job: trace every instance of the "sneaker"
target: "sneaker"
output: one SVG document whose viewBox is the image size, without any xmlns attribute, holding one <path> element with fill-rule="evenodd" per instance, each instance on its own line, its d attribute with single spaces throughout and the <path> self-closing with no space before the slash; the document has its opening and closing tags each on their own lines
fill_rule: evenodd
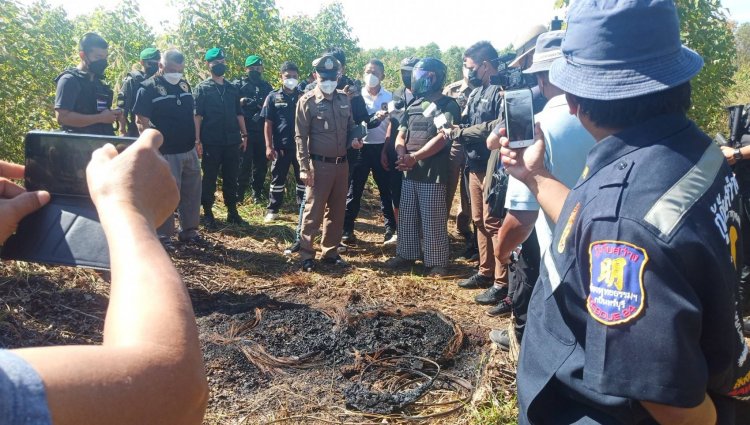
<svg viewBox="0 0 750 425">
<path fill-rule="evenodd" d="M 390 228 L 388 228 L 385 233 L 383 245 L 393 245 L 397 244 L 397 234 L 395 230 Z"/>
<path fill-rule="evenodd" d="M 241 217 L 237 212 L 230 212 L 227 217 L 227 223 L 239 225 L 247 225 L 248 223 L 243 219 Z"/>
<path fill-rule="evenodd" d="M 457 284 L 460 288 L 471 289 L 488 288 L 493 285 L 494 281 L 493 277 L 484 276 L 478 273 L 477 273 L 469 278 L 461 281 Z"/>
<path fill-rule="evenodd" d="M 324 257 L 320 260 L 325 264 L 338 266 L 337 267 L 347 268 L 350 266 L 346 261 L 342 259 L 342 257 L 337 255 L 336 257 Z"/>
<path fill-rule="evenodd" d="M 489 339 L 498 346 L 501 350 L 505 351 L 509 351 L 510 345 L 510 340 L 509 335 L 507 330 L 492 330 L 489 335 Z"/>
<path fill-rule="evenodd" d="M 306 272 L 310 272 L 314 271 L 315 267 L 315 261 L 312 259 L 307 259 L 302 262 L 302 271 Z"/>
<path fill-rule="evenodd" d="M 341 242 L 347 245 L 353 245 L 357 243 L 357 239 L 353 231 L 344 231 L 342 235 Z"/>
<path fill-rule="evenodd" d="M 502 317 L 509 316 L 512 312 L 512 303 L 510 297 L 506 297 L 501 300 L 498 304 L 490 308 L 485 312 L 487 316 L 494 317 Z"/>
<path fill-rule="evenodd" d="M 346 245 L 340 243 L 337 247 L 337 252 L 341 254 L 347 252 L 348 248 Z"/>
<path fill-rule="evenodd" d="M 299 241 L 295 241 L 295 242 L 284 250 L 284 255 L 289 256 L 290 256 L 294 253 L 295 253 L 299 252 L 300 248 L 300 243 Z"/>
<path fill-rule="evenodd" d="M 265 215 L 264 219 L 264 223 L 271 223 L 275 221 L 278 217 L 278 213 L 270 212 L 269 212 Z"/>
<path fill-rule="evenodd" d="M 441 266 L 434 266 L 428 269 L 430 270 L 427 272 L 427 276 L 432 277 L 439 278 L 447 276 L 448 273 L 446 268 Z"/>
<path fill-rule="evenodd" d="M 499 288 L 493 285 L 481 294 L 477 295 L 474 301 L 481 305 L 493 305 L 498 303 L 502 300 L 508 296 L 508 289 L 507 285 Z"/>
<path fill-rule="evenodd" d="M 404 258 L 397 255 L 389 259 L 384 262 L 384 266 L 390 268 L 394 269 L 399 268 L 410 267 L 415 264 L 415 260 L 409 260 Z"/>
</svg>

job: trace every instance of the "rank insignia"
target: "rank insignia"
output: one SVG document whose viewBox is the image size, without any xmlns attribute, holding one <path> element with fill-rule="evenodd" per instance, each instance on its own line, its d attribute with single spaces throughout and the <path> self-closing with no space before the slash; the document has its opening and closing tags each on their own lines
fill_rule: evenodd
<svg viewBox="0 0 750 425">
<path fill-rule="evenodd" d="M 324 66 L 326 70 L 332 70 L 334 66 L 333 67 L 333 63 L 330 58 L 325 60 Z"/>
<path fill-rule="evenodd" d="M 157 85 L 156 88 L 158 92 L 161 96 L 166 96 L 167 92 L 165 88 L 166 87 L 160 86 L 162 85 Z"/>
<path fill-rule="evenodd" d="M 645 291 L 643 285 L 643 275 L 645 266 L 648 261 L 648 255 L 644 249 L 630 243 L 619 241 L 596 241 L 590 245 L 589 251 L 590 265 L 590 291 L 587 301 L 587 308 L 591 316 L 602 324 L 609 325 L 616 325 L 628 322 L 638 317 L 642 312 L 645 305 Z"/>
<path fill-rule="evenodd" d="M 565 250 L 566 242 L 571 232 L 581 205 L 580 203 L 577 203 L 571 212 L 563 231 L 560 237 L 557 248 L 558 253 L 562 254 Z"/>
<path fill-rule="evenodd" d="M 181 81 L 179 84 L 179 86 L 184 92 L 188 92 L 189 91 L 189 87 L 187 83 L 185 81 Z"/>
</svg>

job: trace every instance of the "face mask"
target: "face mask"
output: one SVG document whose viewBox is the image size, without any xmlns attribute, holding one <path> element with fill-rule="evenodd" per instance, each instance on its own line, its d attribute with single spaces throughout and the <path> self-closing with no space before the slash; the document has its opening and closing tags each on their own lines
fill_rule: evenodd
<svg viewBox="0 0 750 425">
<path fill-rule="evenodd" d="M 380 82 L 379 78 L 373 74 L 365 74 L 363 79 L 365 83 L 368 87 L 373 88 L 378 86 Z"/>
<path fill-rule="evenodd" d="M 210 69 L 212 73 L 213 74 L 217 76 L 223 76 L 226 71 L 226 65 L 223 63 L 218 63 L 211 66 Z"/>
<path fill-rule="evenodd" d="M 319 83 L 322 92 L 326 94 L 330 94 L 334 92 L 336 90 L 337 86 L 337 82 L 335 81 L 323 81 Z"/>
<path fill-rule="evenodd" d="M 299 82 L 297 79 L 292 78 L 288 78 L 283 80 L 283 86 L 289 90 L 293 90 L 294 89 L 298 86 Z"/>
<path fill-rule="evenodd" d="M 158 63 L 156 64 L 147 63 L 144 67 L 144 70 L 147 77 L 149 77 L 153 75 L 158 71 L 159 67 L 158 68 Z"/>
<path fill-rule="evenodd" d="M 174 85 L 178 84 L 182 78 L 182 73 L 167 73 L 163 74 L 163 76 L 168 83 Z"/>
<path fill-rule="evenodd" d="M 256 81 L 260 79 L 261 78 L 261 74 L 259 71 L 255 70 L 252 70 L 248 72 L 248 76 L 250 80 Z"/>
<path fill-rule="evenodd" d="M 410 89 L 411 89 L 412 80 L 411 77 L 411 72 L 402 72 L 401 74 L 403 83 L 405 88 Z"/>
<path fill-rule="evenodd" d="M 477 67 L 471 70 L 469 70 L 468 75 L 468 81 L 469 85 L 475 88 L 477 87 L 481 87 L 483 85 L 483 81 L 481 77 L 480 78 L 477 71 L 479 67 L 478 65 Z"/>
<path fill-rule="evenodd" d="M 89 71 L 98 76 L 103 76 L 106 69 L 108 65 L 107 59 L 101 59 L 99 60 L 90 62 L 88 66 Z"/>
</svg>

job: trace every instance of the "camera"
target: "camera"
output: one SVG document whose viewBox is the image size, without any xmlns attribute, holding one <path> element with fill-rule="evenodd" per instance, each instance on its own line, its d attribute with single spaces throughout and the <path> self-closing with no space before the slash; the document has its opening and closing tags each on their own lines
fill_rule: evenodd
<svg viewBox="0 0 750 425">
<path fill-rule="evenodd" d="M 714 140 L 721 146 L 726 146 L 739 148 L 745 146 L 750 145 L 750 104 L 746 105 L 733 105 L 726 108 L 729 113 L 729 141 L 722 134 L 717 133 Z"/>
<path fill-rule="evenodd" d="M 502 86 L 505 91 L 534 87 L 537 83 L 536 78 L 533 74 L 524 74 L 520 68 L 512 68 L 507 65 L 515 58 L 515 54 L 509 53 L 498 58 L 498 74 L 491 77 L 490 84 Z"/>
</svg>

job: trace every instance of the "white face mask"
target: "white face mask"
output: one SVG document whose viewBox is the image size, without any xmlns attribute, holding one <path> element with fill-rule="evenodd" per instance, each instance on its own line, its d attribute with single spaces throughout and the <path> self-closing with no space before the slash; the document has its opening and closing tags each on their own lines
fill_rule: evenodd
<svg viewBox="0 0 750 425">
<path fill-rule="evenodd" d="M 469 69 L 465 67 L 462 68 L 463 78 L 465 80 L 467 80 L 469 75 Z"/>
<path fill-rule="evenodd" d="M 323 81 L 318 83 L 320 87 L 322 92 L 326 94 L 330 94 L 334 92 L 335 91 L 338 84 L 337 81 Z"/>
<path fill-rule="evenodd" d="M 163 76 L 167 82 L 173 85 L 175 85 L 179 83 L 182 78 L 183 73 L 164 73 Z"/>
<path fill-rule="evenodd" d="M 294 89 L 298 86 L 299 82 L 297 79 L 292 78 L 288 78 L 283 80 L 283 86 L 289 90 L 293 90 Z"/>
<path fill-rule="evenodd" d="M 363 79 L 367 87 L 373 88 L 378 86 L 380 82 L 379 78 L 373 74 L 365 74 Z"/>
</svg>

